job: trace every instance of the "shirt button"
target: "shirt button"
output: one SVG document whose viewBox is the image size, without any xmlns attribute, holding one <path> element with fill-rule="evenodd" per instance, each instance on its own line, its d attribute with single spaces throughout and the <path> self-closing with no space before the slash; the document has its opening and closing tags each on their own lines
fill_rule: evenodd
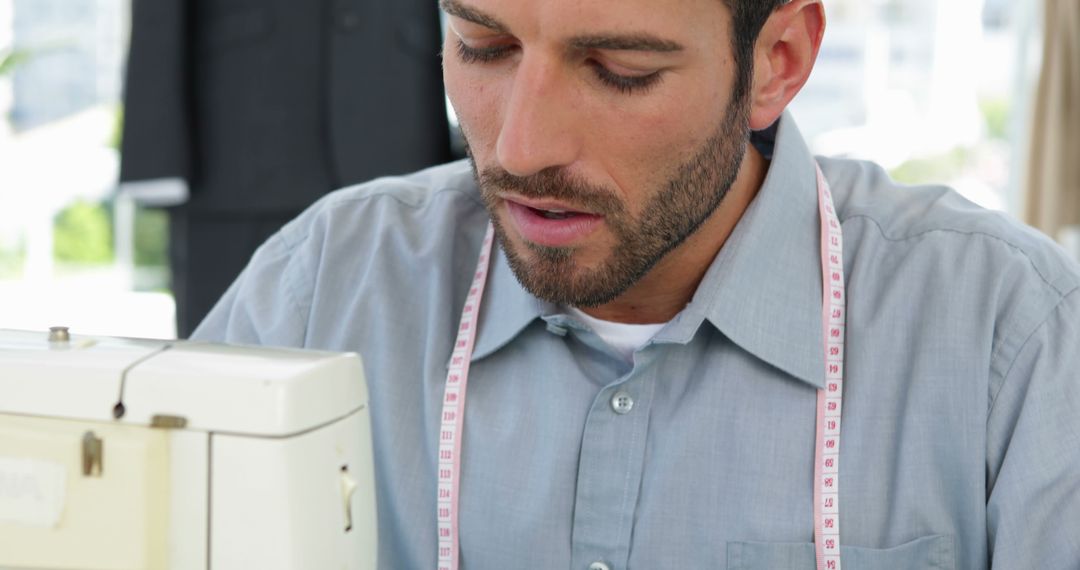
<svg viewBox="0 0 1080 570">
<path fill-rule="evenodd" d="M 589 565 L 588 570 L 611 570 L 609 566 L 605 563 L 601 561 L 597 561 Z"/>
<path fill-rule="evenodd" d="M 633 409 L 634 402 L 632 398 L 628 393 L 619 391 L 614 395 L 611 401 L 611 406 L 616 413 L 622 415 L 628 414 Z"/>
</svg>

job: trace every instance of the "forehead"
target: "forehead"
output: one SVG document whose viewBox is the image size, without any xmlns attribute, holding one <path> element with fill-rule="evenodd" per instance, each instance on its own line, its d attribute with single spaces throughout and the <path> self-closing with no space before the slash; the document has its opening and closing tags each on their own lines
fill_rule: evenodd
<svg viewBox="0 0 1080 570">
<path fill-rule="evenodd" d="M 442 0 L 445 11 L 455 15 L 466 14 L 479 17 L 489 27 L 497 26 L 523 40 L 559 41 L 574 37 L 598 34 L 644 34 L 672 40 L 689 47 L 727 39 L 729 14 L 723 0 Z"/>
</svg>

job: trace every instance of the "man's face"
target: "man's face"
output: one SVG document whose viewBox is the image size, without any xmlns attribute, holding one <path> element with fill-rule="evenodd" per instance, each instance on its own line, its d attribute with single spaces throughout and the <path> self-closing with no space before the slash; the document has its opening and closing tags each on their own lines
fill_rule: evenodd
<svg viewBox="0 0 1080 570">
<path fill-rule="evenodd" d="M 444 80 L 470 149 L 482 194 L 515 275 L 532 294 L 552 302 L 576 306 L 596 306 L 611 301 L 632 286 L 711 215 L 736 177 L 747 142 L 746 102 L 730 100 L 736 73 L 729 42 L 730 16 L 720 0 L 669 0 L 661 7 L 648 0 L 444 0 L 450 21 L 444 53 Z"/>
</svg>

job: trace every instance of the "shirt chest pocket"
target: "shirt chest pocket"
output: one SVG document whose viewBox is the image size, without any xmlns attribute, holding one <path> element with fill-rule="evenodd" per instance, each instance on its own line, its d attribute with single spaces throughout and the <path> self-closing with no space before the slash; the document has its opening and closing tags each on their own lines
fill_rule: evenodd
<svg viewBox="0 0 1080 570">
<path fill-rule="evenodd" d="M 841 546 L 842 570 L 925 570 L 929 569 L 956 570 L 953 536 L 931 535 L 889 549 L 874 549 L 858 547 Z M 813 543 L 728 542 L 727 547 L 727 570 L 813 570 L 815 566 L 815 551 Z"/>
</svg>

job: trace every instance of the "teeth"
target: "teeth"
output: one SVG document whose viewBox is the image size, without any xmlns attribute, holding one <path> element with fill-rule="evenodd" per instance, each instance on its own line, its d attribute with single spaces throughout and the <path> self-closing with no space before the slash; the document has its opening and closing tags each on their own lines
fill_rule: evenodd
<svg viewBox="0 0 1080 570">
<path fill-rule="evenodd" d="M 542 216 L 548 219 L 560 220 L 568 218 L 574 215 L 566 211 L 554 210 L 539 210 Z"/>
</svg>

